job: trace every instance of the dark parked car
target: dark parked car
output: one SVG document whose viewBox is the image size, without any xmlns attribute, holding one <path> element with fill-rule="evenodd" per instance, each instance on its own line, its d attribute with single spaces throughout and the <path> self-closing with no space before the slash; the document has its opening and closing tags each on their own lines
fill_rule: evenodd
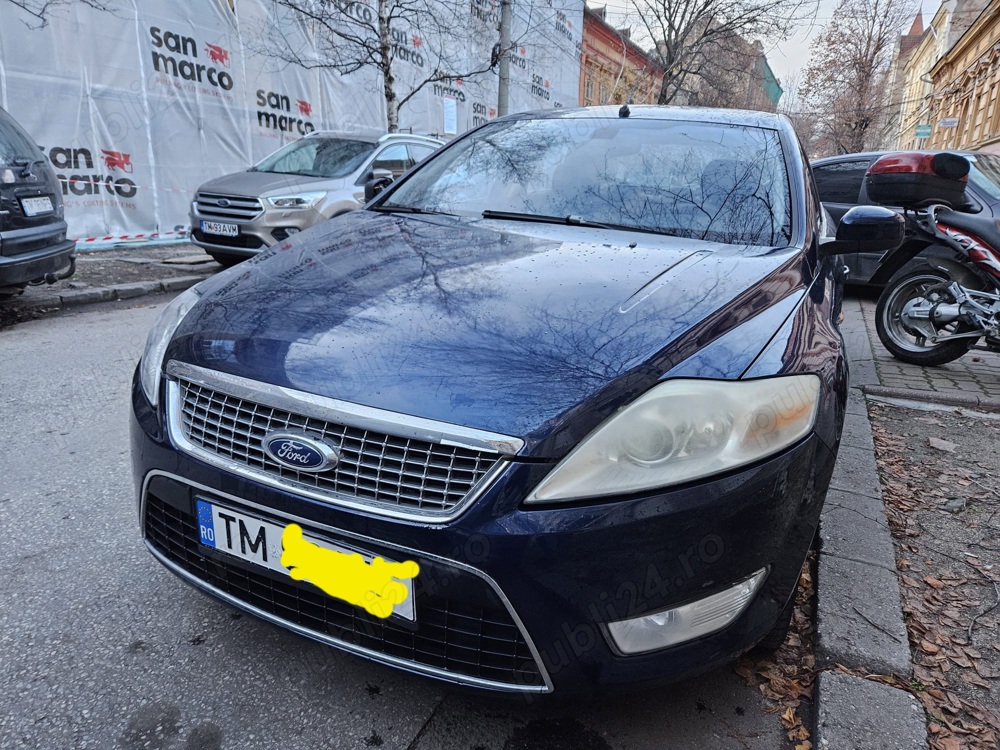
<svg viewBox="0 0 1000 750">
<path fill-rule="evenodd" d="M 29 283 L 50 283 L 73 274 L 75 266 L 75 243 L 67 238 L 67 226 L 64 220 L 61 188 L 55 174 L 37 145 L 6 111 L 0 108 L 0 299 L 19 295 Z"/>
<path fill-rule="evenodd" d="M 901 240 L 901 219 L 888 209 L 859 208 L 843 219 L 836 242 L 824 236 L 820 203 L 794 132 L 785 118 L 758 113 L 632 106 L 527 113 L 494 120 L 450 143 L 359 210 L 319 225 L 180 295 L 161 312 L 132 384 L 132 450 L 142 534 L 151 553 L 179 577 L 223 601 L 322 642 L 423 675 L 495 691 L 585 693 L 683 678 L 729 661 L 760 642 L 775 647 L 785 635 L 801 565 L 811 545 L 838 449 L 845 407 L 847 368 L 838 327 L 840 295 L 834 256 L 881 231 L 883 248 Z"/>
<path fill-rule="evenodd" d="M 836 223 L 850 209 L 858 205 L 874 205 L 867 193 L 864 177 L 869 165 L 888 151 L 842 155 L 813 161 L 812 167 L 821 200 Z M 1000 217 L 1000 155 L 968 152 L 952 152 L 968 157 L 972 164 L 966 195 L 967 204 L 962 208 L 970 212 Z M 849 270 L 848 279 L 849 283 L 868 284 L 876 270 L 881 252 L 861 252 L 844 258 Z M 929 247 L 900 270 L 897 276 L 927 267 L 921 259 L 931 254 L 951 258 L 954 254 L 949 248 L 935 245 Z"/>
</svg>

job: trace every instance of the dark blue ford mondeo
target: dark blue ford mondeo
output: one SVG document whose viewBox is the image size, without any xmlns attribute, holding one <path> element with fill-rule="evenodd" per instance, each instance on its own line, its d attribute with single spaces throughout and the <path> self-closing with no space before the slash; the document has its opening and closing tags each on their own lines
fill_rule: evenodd
<svg viewBox="0 0 1000 750">
<path fill-rule="evenodd" d="M 528 113 L 495 120 L 457 139 L 378 194 L 363 210 L 327 222 L 183 293 L 166 307 L 151 333 L 133 385 L 132 447 L 143 539 L 155 557 L 184 580 L 237 607 L 335 647 L 421 674 L 493 691 L 589 693 L 683 678 L 735 658 L 757 644 L 777 646 L 787 630 L 798 573 L 812 541 L 836 457 L 845 407 L 847 371 L 839 328 L 839 254 L 887 249 L 901 240 L 899 217 L 885 209 L 859 206 L 841 220 L 836 239 L 828 236 L 811 174 L 788 120 L 761 113 L 634 106 Z"/>
</svg>

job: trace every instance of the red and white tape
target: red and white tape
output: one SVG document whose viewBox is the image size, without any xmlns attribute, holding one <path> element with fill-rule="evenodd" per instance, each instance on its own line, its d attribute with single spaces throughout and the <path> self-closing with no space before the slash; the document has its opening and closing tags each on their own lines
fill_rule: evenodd
<svg viewBox="0 0 1000 750">
<path fill-rule="evenodd" d="M 186 228 L 181 230 L 160 232 L 134 234 L 126 235 L 111 235 L 98 237 L 76 238 L 72 240 L 79 244 L 83 244 L 101 242 L 114 242 L 130 240 L 154 240 L 167 237 L 181 235 L 186 236 L 190 230 Z"/>
</svg>

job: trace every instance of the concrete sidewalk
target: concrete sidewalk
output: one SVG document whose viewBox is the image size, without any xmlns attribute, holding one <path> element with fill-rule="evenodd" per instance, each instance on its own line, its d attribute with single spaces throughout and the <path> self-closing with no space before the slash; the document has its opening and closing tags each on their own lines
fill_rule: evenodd
<svg viewBox="0 0 1000 750">
<path fill-rule="evenodd" d="M 906 680 L 912 673 L 911 655 L 902 610 L 893 543 L 886 519 L 874 454 L 874 445 L 863 388 L 878 383 L 878 372 L 860 300 L 850 298 L 844 302 L 845 321 L 842 326 L 851 372 L 849 399 L 842 442 L 828 497 L 821 518 L 817 581 L 816 666 L 828 669 L 819 675 L 816 692 L 816 747 L 859 750 L 910 750 L 927 747 L 926 722 L 923 709 L 908 692 L 834 670 L 839 665 L 873 675 L 892 675 Z"/>
<path fill-rule="evenodd" d="M 98 250 L 78 251 L 75 275 L 52 285 L 30 286 L 18 297 L 0 302 L 0 306 L 9 313 L 21 310 L 50 311 L 68 307 L 111 301 L 125 300 L 152 294 L 181 291 L 219 271 L 222 267 L 195 245 L 182 243 L 170 245 L 118 247 Z"/>
</svg>

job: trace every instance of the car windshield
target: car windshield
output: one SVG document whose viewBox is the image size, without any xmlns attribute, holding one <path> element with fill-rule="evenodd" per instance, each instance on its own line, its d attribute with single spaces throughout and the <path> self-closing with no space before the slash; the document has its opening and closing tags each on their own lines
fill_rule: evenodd
<svg viewBox="0 0 1000 750">
<path fill-rule="evenodd" d="M 0 166 L 11 166 L 44 159 L 42 153 L 39 149 L 19 126 L 4 112 L 0 109 Z"/>
<path fill-rule="evenodd" d="M 970 172 L 970 180 L 993 200 L 1000 201 L 1000 157 L 990 154 L 968 155 L 973 167 Z"/>
<path fill-rule="evenodd" d="M 280 149 L 264 159 L 254 167 L 253 171 L 300 175 L 327 178 L 339 178 L 348 176 L 361 166 L 365 159 L 374 151 L 376 144 L 372 142 L 315 136 L 300 139 Z"/>
<path fill-rule="evenodd" d="M 777 132 L 768 129 L 707 123 L 635 118 L 525 119 L 492 123 L 445 150 L 405 182 L 380 206 L 383 210 L 397 208 L 471 216 L 502 212 L 543 217 L 570 217 L 569 223 L 594 223 L 728 243 L 774 246 L 788 243 L 791 232 L 789 185 Z"/>
</svg>

